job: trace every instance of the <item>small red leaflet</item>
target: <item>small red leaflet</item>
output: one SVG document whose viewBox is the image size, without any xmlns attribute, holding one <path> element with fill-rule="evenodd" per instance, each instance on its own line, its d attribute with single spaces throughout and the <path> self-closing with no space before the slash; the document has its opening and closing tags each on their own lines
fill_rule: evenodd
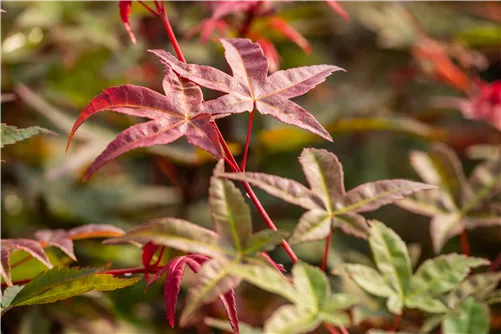
<svg viewBox="0 0 501 334">
<path fill-rule="evenodd" d="M 175 313 L 178 295 L 180 291 L 181 283 L 183 277 L 185 266 L 188 265 L 193 272 L 197 273 L 203 263 L 210 259 L 209 257 L 198 254 L 192 254 L 184 256 L 180 256 L 173 259 L 165 266 L 156 273 L 147 283 L 147 288 L 157 280 L 165 273 L 167 274 L 164 286 L 164 296 L 166 304 L 167 316 L 170 325 L 174 328 L 175 318 Z M 232 290 L 227 293 L 219 296 L 226 310 L 229 321 L 235 333 L 239 333 L 238 324 L 238 319 L 234 291 Z"/>
</svg>

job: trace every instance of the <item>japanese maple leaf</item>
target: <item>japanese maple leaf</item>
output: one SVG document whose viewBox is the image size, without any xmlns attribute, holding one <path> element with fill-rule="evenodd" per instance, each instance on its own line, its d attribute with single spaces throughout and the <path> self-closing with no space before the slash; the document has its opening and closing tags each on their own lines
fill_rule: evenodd
<svg viewBox="0 0 501 334">
<path fill-rule="evenodd" d="M 149 50 L 168 64 L 180 76 L 207 88 L 227 93 L 227 94 L 217 99 L 205 103 L 202 110 L 216 118 L 224 117 L 233 114 L 256 109 L 263 114 L 269 114 L 287 124 L 294 125 L 311 132 L 331 141 L 331 136 L 317 121 L 310 113 L 289 99 L 299 96 L 304 94 L 326 79 L 333 71 L 344 70 L 338 67 L 329 65 L 319 65 L 300 67 L 276 72 L 268 77 L 268 62 L 259 44 L 253 43 L 248 39 L 220 39 L 225 51 L 225 57 L 232 71 L 233 77 L 212 67 L 180 62 L 176 57 L 162 50 Z"/>
<path fill-rule="evenodd" d="M 308 181 L 310 189 L 296 181 L 262 173 L 249 172 L 241 173 L 219 173 L 220 177 L 241 181 L 245 181 L 262 189 L 272 195 L 309 210 L 300 219 L 291 238 L 289 243 L 299 243 L 324 239 L 328 235 L 332 228 L 338 227 L 346 233 L 363 238 L 368 238 L 369 226 L 364 217 L 358 213 L 371 211 L 401 199 L 405 196 L 421 190 L 434 189 L 436 186 L 402 179 L 384 180 L 366 183 L 347 191 L 344 186 L 342 165 L 335 155 L 325 150 L 311 149 L 304 149 L 299 158 L 304 173 Z"/>
<path fill-rule="evenodd" d="M 428 152 L 415 151 L 411 153 L 410 160 L 411 164 L 422 179 L 429 183 L 437 185 L 440 189 L 430 190 L 424 197 L 420 194 L 414 194 L 396 203 L 402 207 L 416 213 L 432 217 L 430 229 L 434 250 L 438 253 L 449 239 L 462 233 L 465 229 L 470 230 L 478 227 L 501 226 L 501 208 L 496 205 L 495 197 L 501 193 L 501 152 L 497 152 L 485 162 L 480 163 L 472 172 L 468 180 L 465 175 L 459 159 L 453 150 L 442 144 L 437 144 Z"/>
<path fill-rule="evenodd" d="M 194 273 L 198 273 L 203 263 L 210 259 L 209 257 L 199 254 L 191 254 L 184 256 L 180 256 L 173 259 L 156 273 L 147 283 L 147 288 L 157 280 L 165 273 L 167 274 L 164 286 L 164 296 L 166 304 L 167 316 L 170 325 L 174 328 L 175 318 L 175 313 L 177 301 L 181 286 L 181 282 L 183 277 L 185 267 L 187 264 Z M 238 334 L 238 319 L 234 291 L 232 288 L 230 291 L 220 295 L 219 297 L 226 309 L 227 315 L 234 332 Z M 155 247 L 151 242 L 146 245 L 152 245 Z"/>
<path fill-rule="evenodd" d="M 170 143 L 185 135 L 188 142 L 210 152 L 217 160 L 223 156 L 215 128 L 210 124 L 211 115 L 201 111 L 203 97 L 200 88 L 193 83 L 180 78 L 166 65 L 163 87 L 166 96 L 145 87 L 130 85 L 108 88 L 101 94 L 92 99 L 82 112 L 73 127 L 68 139 L 67 150 L 78 127 L 91 116 L 102 111 L 109 110 L 135 116 L 149 118 L 150 121 L 132 126 L 119 134 L 95 160 L 87 170 L 84 176 L 84 180 L 88 179 L 91 175 L 109 161 L 124 153 L 137 148 Z"/>
</svg>

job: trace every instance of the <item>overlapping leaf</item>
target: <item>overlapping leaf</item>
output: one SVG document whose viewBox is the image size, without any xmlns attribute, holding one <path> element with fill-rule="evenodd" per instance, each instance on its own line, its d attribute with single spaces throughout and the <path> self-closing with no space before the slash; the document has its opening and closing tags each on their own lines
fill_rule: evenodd
<svg viewBox="0 0 501 334">
<path fill-rule="evenodd" d="M 287 281 L 281 274 L 269 267 L 258 265 L 236 265 L 231 268 L 233 274 L 239 276 L 250 283 L 270 292 L 278 294 L 291 301 L 294 305 L 286 305 L 277 309 L 266 322 L 264 328 L 264 333 L 307 333 L 315 329 L 320 323 L 325 322 L 338 326 L 349 324 L 349 318 L 341 311 L 352 306 L 355 302 L 354 297 L 344 294 L 332 294 L 326 274 L 318 268 L 302 263 L 298 263 L 292 268 L 293 284 Z"/>
<path fill-rule="evenodd" d="M 443 255 L 426 261 L 417 269 L 416 273 L 412 274 L 409 252 L 404 242 L 395 232 L 379 222 L 372 222 L 371 227 L 371 233 L 369 240 L 375 263 L 378 270 L 359 264 L 346 264 L 345 268 L 350 277 L 363 289 L 372 295 L 387 298 L 387 307 L 393 314 L 401 314 L 403 307 L 416 308 L 431 313 L 447 313 L 448 307 L 444 301 L 446 294 L 460 286 L 469 273 L 471 268 L 475 268 L 490 263 L 484 259 L 455 254 Z"/>
<path fill-rule="evenodd" d="M 237 276 L 230 272 L 235 265 L 243 261 L 250 261 L 264 263 L 257 254 L 266 250 L 271 250 L 288 235 L 282 231 L 261 231 L 252 235 L 252 224 L 249 209 L 242 194 L 231 181 L 212 176 L 209 192 L 209 201 L 212 222 L 217 233 L 180 219 L 166 218 L 155 220 L 140 226 L 122 236 L 107 240 L 106 243 L 114 243 L 134 241 L 147 243 L 152 242 L 156 245 L 171 247 L 185 252 L 199 254 L 213 259 L 205 262 L 198 273 L 194 287 L 190 291 L 186 306 L 181 319 L 181 324 L 185 325 L 199 307 L 214 300 L 219 295 L 225 295 L 224 302 L 229 305 L 227 309 L 231 309 L 232 301 L 227 293 L 239 284 L 240 280 Z M 167 266 L 172 266 L 171 271 L 178 270 L 176 276 L 167 276 L 179 283 L 186 263 L 192 270 L 198 271 L 197 261 L 194 261 L 191 255 L 172 262 Z M 179 289 L 174 285 L 168 293 L 169 298 L 178 293 Z M 217 165 L 215 169 L 219 174 L 223 171 L 224 165 L 222 160 Z M 161 273 L 153 278 L 157 279 L 163 272 L 170 270 L 165 266 Z M 172 310 L 173 306 L 169 303 L 168 310 Z M 173 319 L 172 312 L 168 319 Z M 228 313 L 231 320 L 232 314 Z"/>
<path fill-rule="evenodd" d="M 169 67 L 165 65 L 165 76 L 163 82 L 165 96 L 142 86 L 125 85 L 110 88 L 94 98 L 81 113 L 74 125 L 69 137 L 67 147 L 68 148 L 77 129 L 91 116 L 102 111 L 109 110 L 130 115 L 152 119 L 147 122 L 135 125 L 125 130 L 116 137 L 96 159 L 87 170 L 84 179 L 88 178 L 106 163 L 120 155 L 136 148 L 167 144 L 185 136 L 189 142 L 209 152 L 216 158 L 222 158 L 222 152 L 215 129 L 210 123 L 211 115 L 200 110 L 203 98 L 200 88 L 193 83 L 179 78 Z"/>
<path fill-rule="evenodd" d="M 92 290 L 108 291 L 126 287 L 134 284 L 141 280 L 141 277 L 123 279 L 114 277 L 107 274 L 97 274 L 97 270 L 93 269 L 63 268 L 54 268 L 38 275 L 21 289 L 12 300 L 8 307 L 13 307 L 27 305 L 50 303 L 76 296 Z"/>
<path fill-rule="evenodd" d="M 309 210 L 301 218 L 289 242 L 297 243 L 323 239 L 328 235 L 331 228 L 338 227 L 346 233 L 354 235 L 358 237 L 367 238 L 369 227 L 364 217 L 357 213 L 375 210 L 382 206 L 401 199 L 405 196 L 418 191 L 436 188 L 435 186 L 406 180 L 386 180 L 367 183 L 345 192 L 342 166 L 335 155 L 325 150 L 311 149 L 304 149 L 299 158 L 304 173 L 308 181 L 310 189 L 293 180 L 265 174 L 249 172 L 241 173 L 223 173 L 219 176 L 230 179 L 248 182 L 279 198 Z"/>
<path fill-rule="evenodd" d="M 55 133 L 47 129 L 38 126 L 34 126 L 26 128 L 21 129 L 14 126 L 10 126 L 4 123 L 1 123 L 1 131 L 0 147 L 7 145 L 13 144 L 17 142 L 22 141 L 38 134 L 47 134 L 58 135 Z"/>
<path fill-rule="evenodd" d="M 2 239 L 2 245 L 1 256 L 2 260 L 1 273 L 7 284 L 11 285 L 10 269 L 10 265 L 9 261 L 11 252 L 18 249 L 28 252 L 32 256 L 40 261 L 49 268 L 53 268 L 43 248 L 49 246 L 56 246 L 69 256 L 72 260 L 77 261 L 73 249 L 73 240 L 93 238 L 119 236 L 125 232 L 121 229 L 110 225 L 102 224 L 89 224 L 65 231 L 61 229 L 55 230 L 48 230 L 46 229 L 37 231 L 35 235 L 36 240 L 28 239 Z"/>
<path fill-rule="evenodd" d="M 485 334 L 489 333 L 490 319 L 489 310 L 487 306 L 476 301 L 472 298 L 467 298 L 458 308 L 455 312 L 450 312 L 443 321 L 443 329 L 444 333 L 454 333 L 477 334 Z"/>
<path fill-rule="evenodd" d="M 320 65 L 297 68 L 277 72 L 268 77 L 268 61 L 259 45 L 247 39 L 221 39 L 227 61 L 232 71 L 233 77 L 212 67 L 193 64 L 185 64 L 169 53 L 162 50 L 150 50 L 169 65 L 180 76 L 207 88 L 223 92 L 227 94 L 215 100 L 204 103 L 203 111 L 217 117 L 222 117 L 232 114 L 256 109 L 263 114 L 269 114 L 285 123 L 297 126 L 316 134 L 328 140 L 332 140 L 329 134 L 315 119 L 312 115 L 289 99 L 304 94 L 325 80 L 331 73 L 342 69 L 329 65 Z"/>
<path fill-rule="evenodd" d="M 12 285 L 12 282 L 10 274 L 10 263 L 9 261 L 11 252 L 15 250 L 22 250 L 28 253 L 49 268 L 52 268 L 52 265 L 39 242 L 29 239 L 2 239 L 1 244 L 1 274 L 7 283 L 7 284 Z"/>
<path fill-rule="evenodd" d="M 432 217 L 430 229 L 435 252 L 439 252 L 448 240 L 459 234 L 465 229 L 472 229 L 482 226 L 501 226 L 501 210 L 488 202 L 501 190 L 501 155 L 499 151 L 486 161 L 479 164 L 472 173 L 469 179 L 465 177 L 459 160 L 454 152 L 445 145 L 437 144 L 428 152 L 413 152 L 410 157 L 411 163 L 420 176 L 427 182 L 437 185 L 439 189 L 430 191 L 424 196 L 417 194 L 408 197 L 396 203 L 406 209 L 414 212 Z"/>
</svg>

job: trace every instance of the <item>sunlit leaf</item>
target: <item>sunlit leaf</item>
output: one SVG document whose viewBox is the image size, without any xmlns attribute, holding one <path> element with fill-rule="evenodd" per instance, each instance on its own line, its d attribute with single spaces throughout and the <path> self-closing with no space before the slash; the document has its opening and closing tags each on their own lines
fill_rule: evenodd
<svg viewBox="0 0 501 334">
<path fill-rule="evenodd" d="M 293 267 L 292 271 L 295 287 L 298 292 L 298 304 L 302 306 L 317 310 L 322 309 L 327 298 L 331 292 L 329 283 L 325 274 L 320 269 L 304 263 L 299 263 Z"/>
<path fill-rule="evenodd" d="M 224 294 L 239 285 L 241 279 L 237 276 L 230 275 L 230 268 L 233 264 L 222 258 L 206 262 L 200 269 L 197 275 L 198 277 L 196 284 L 190 291 L 186 301 L 186 306 L 182 313 L 180 322 L 183 327 L 201 305 L 211 302 L 219 295 Z"/>
<path fill-rule="evenodd" d="M 315 312 L 306 308 L 302 308 L 296 305 L 285 305 L 277 309 L 267 320 L 264 327 L 264 333 L 271 334 L 293 334 L 308 333 L 315 329 L 322 322 L 321 318 L 317 316 Z"/>
<path fill-rule="evenodd" d="M 357 264 L 345 264 L 344 267 L 351 279 L 352 279 L 362 288 L 373 295 L 381 297 L 390 297 L 391 295 L 396 293 L 388 284 L 382 276 L 374 269 L 363 265 Z"/>
<path fill-rule="evenodd" d="M 126 287 L 134 284 L 141 280 L 141 277 L 133 278 L 116 278 L 111 275 L 103 274 L 97 274 L 95 269 L 61 268 L 54 268 L 40 274 L 28 283 L 16 296 L 12 301 L 10 305 L 11 307 L 27 305 L 50 303 L 82 294 L 91 290 L 108 291 Z"/>
<path fill-rule="evenodd" d="M 212 67 L 193 64 L 185 64 L 172 55 L 162 50 L 155 50 L 151 51 L 171 66 L 175 72 L 181 76 L 202 86 L 228 94 L 206 104 L 204 111 L 214 115 L 218 114 L 222 116 L 251 110 L 255 107 L 261 114 L 269 114 L 285 123 L 294 125 L 318 135 L 328 140 L 332 140 L 329 134 L 315 119 L 312 115 L 289 99 L 304 94 L 325 80 L 332 72 L 342 70 L 336 66 L 320 65 L 304 67 L 280 71 L 268 76 L 268 61 L 259 45 L 247 39 L 221 39 L 227 61 L 232 71 L 233 77 Z"/>
</svg>

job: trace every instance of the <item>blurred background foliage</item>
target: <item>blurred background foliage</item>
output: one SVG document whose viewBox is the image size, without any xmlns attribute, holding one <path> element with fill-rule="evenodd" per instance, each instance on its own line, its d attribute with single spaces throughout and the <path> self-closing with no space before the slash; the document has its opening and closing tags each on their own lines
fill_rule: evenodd
<svg viewBox="0 0 501 334">
<path fill-rule="evenodd" d="M 111 224 L 126 229 L 154 217 L 180 217 L 208 227 L 207 189 L 214 162 L 210 156 L 181 142 L 126 154 L 107 165 L 85 184 L 80 183 L 83 171 L 119 131 L 137 122 L 135 118 L 112 113 L 98 114 L 76 134 L 77 141 L 66 156 L 64 152 L 68 133 L 80 110 L 96 95 L 109 86 L 129 83 L 141 85 L 160 91 L 163 72 L 157 60 L 145 50 L 157 48 L 172 50 L 160 21 L 134 2 L 130 21 L 139 43 L 132 45 L 121 23 L 116 2 L 25 2 L 3 1 L 1 19 L 2 122 L 20 127 L 39 125 L 56 132 L 59 136 L 41 135 L 2 149 L 2 238 L 31 237 L 40 228 L 69 228 L 90 223 Z M 264 18 L 257 17 L 253 22 L 255 29 L 273 42 L 280 56 L 280 68 L 327 63 L 348 69 L 346 73 L 336 72 L 328 81 L 297 100 L 331 132 L 335 142 L 328 143 L 308 133 L 264 117 L 255 118 L 248 170 L 274 174 L 304 182 L 297 158 L 302 148 L 312 146 L 324 148 L 336 154 L 343 163 L 347 190 L 361 183 L 388 178 L 419 179 L 408 163 L 408 155 L 411 149 L 425 149 L 434 141 L 445 142 L 457 151 L 467 172 L 490 153 L 485 148 L 501 145 L 501 132 L 484 122 L 465 119 L 457 109 L 437 106 L 433 100 L 444 97 L 465 97 L 466 88 L 474 79 L 489 82 L 501 79 L 501 7 L 499 2 L 342 2 L 351 20 L 345 21 L 323 2 L 275 2 L 269 7 L 304 35 L 313 50 L 309 55 L 279 33 L 266 29 Z M 129 288 L 108 293 L 92 293 L 57 303 L 14 310 L 2 319 L 2 333 L 146 333 L 185 332 L 181 329 L 167 329 L 161 284 L 155 284 L 145 295 L 143 282 Z M 228 71 L 219 43 L 210 40 L 204 45 L 197 38 L 183 39 L 187 32 L 211 15 L 207 4 L 200 2 L 167 2 L 168 13 L 188 62 L 210 65 Z M 367 216 L 383 221 L 411 243 L 418 262 L 432 255 L 427 219 L 390 205 Z M 76 242 L 78 265 L 124 267 L 140 266 L 141 250 L 133 246 L 110 246 L 87 240 Z M 245 322 L 258 327 L 283 300 L 248 285 L 243 285 L 237 289 L 239 316 Z M 369 262 L 367 242 L 339 233 L 333 237 L 329 267 L 348 261 Z M 258 195 L 280 229 L 292 230 L 302 211 L 257 190 Z M 469 235 L 473 254 L 493 259 L 500 248 L 501 228 L 488 230 L 479 229 Z M 220 126 L 234 153 L 239 154 L 245 139 L 248 114 L 241 114 L 219 121 Z M 356 328 L 363 333 L 367 325 L 384 323 L 388 314 L 371 298 L 372 308 L 360 309 L 355 317 L 363 322 Z M 298 256 L 312 264 L 320 264 L 324 243 L 311 243 L 295 247 Z M 45 268 L 34 259 L 12 271 L 14 280 L 30 278 Z M 202 308 L 205 315 L 223 318 L 223 308 L 216 303 Z M 49 251 L 52 263 L 68 263 L 69 259 L 50 247 Z M 287 267 L 291 265 L 283 250 L 276 250 L 272 256 Z M 246 18 L 242 12 L 230 15 L 229 24 L 238 25 Z M 338 278 L 333 287 L 358 290 L 353 284 Z M 501 310 L 493 309 L 493 328 L 501 328 Z M 448 243 L 443 252 L 460 251 L 457 238 Z M 256 214 L 254 230 L 266 227 Z M 201 333 L 210 333 L 201 321 L 196 329 Z M 23 257 L 22 251 L 13 254 L 12 263 Z M 205 91 L 205 99 L 217 97 L 214 92 Z M 165 259 L 178 255 L 172 250 Z"/>
</svg>

